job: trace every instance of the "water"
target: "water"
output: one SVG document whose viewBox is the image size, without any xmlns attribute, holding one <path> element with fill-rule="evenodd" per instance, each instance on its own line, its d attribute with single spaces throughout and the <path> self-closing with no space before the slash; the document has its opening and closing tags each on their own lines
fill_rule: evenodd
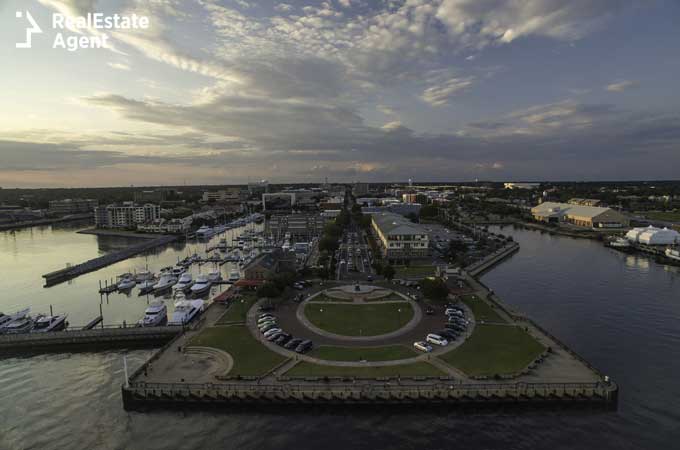
<svg viewBox="0 0 680 450">
<path fill-rule="evenodd" d="M 220 237 L 214 236 L 210 242 L 178 242 L 154 249 L 146 253 L 49 288 L 43 288 L 42 275 L 65 267 L 67 263 L 75 264 L 139 243 L 140 239 L 80 234 L 74 232 L 87 227 L 84 223 L 75 223 L 0 232 L 0 311 L 7 314 L 30 306 L 33 313 L 48 313 L 51 304 L 55 313 L 67 313 L 71 326 L 84 325 L 100 314 L 100 303 L 105 324 L 135 323 L 141 318 L 149 301 L 153 300 L 153 295 L 139 297 L 135 287 L 128 295 L 117 293 L 102 297 L 99 293 L 99 282 L 115 280 L 119 274 L 147 268 L 157 274 L 161 268 L 176 264 L 178 260 L 196 252 L 204 256 L 206 247 L 215 245 Z M 209 263 L 199 268 L 196 264 L 191 269 L 194 279 L 200 270 L 205 274 L 216 269 L 215 264 Z M 230 244 L 233 237 L 238 235 L 246 228 L 228 230 L 225 236 Z M 220 267 L 224 279 L 234 267 L 230 262 Z M 172 313 L 173 301 L 165 301 Z M 213 292 L 226 288 L 215 286 Z"/>
<path fill-rule="evenodd" d="M 319 410 L 290 413 L 261 411 L 252 413 L 163 411 L 151 413 L 124 413 L 121 403 L 122 359 L 121 352 L 44 356 L 22 359 L 0 360 L 0 449 L 93 449 L 261 449 L 265 448 L 330 449 L 449 449 L 453 448 L 552 449 L 657 449 L 676 448 L 680 434 L 680 341 L 680 271 L 605 248 L 598 243 L 506 228 L 501 232 L 513 235 L 522 247 L 521 251 L 483 277 L 483 281 L 499 293 L 506 303 L 531 316 L 618 382 L 621 388 L 619 411 L 613 413 L 557 412 L 521 412 L 448 414 L 418 410 L 397 413 L 387 408 L 372 412 Z M 137 350 L 127 355 L 131 368 L 140 365 L 151 352 Z M 126 303 L 139 299 L 120 299 Z"/>
</svg>

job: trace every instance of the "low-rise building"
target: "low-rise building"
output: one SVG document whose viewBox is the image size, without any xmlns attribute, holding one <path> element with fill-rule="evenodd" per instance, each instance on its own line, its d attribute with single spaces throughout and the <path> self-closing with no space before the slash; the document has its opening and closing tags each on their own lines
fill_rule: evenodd
<svg viewBox="0 0 680 450">
<path fill-rule="evenodd" d="M 650 225 L 649 227 L 634 228 L 627 233 L 626 237 L 630 242 L 647 245 L 655 245 L 664 246 L 680 244 L 680 233 L 674 230 L 666 228 L 657 228 Z"/>
<path fill-rule="evenodd" d="M 540 187 L 540 183 L 515 182 L 507 182 L 505 183 L 504 184 L 504 188 L 512 190 L 517 189 L 525 189 L 530 190 L 537 189 Z"/>
<path fill-rule="evenodd" d="M 240 202 L 241 198 L 241 189 L 238 187 L 232 187 L 216 191 L 205 191 L 204 190 L 202 200 L 204 202 L 235 203 Z"/>
<path fill-rule="evenodd" d="M 573 198 L 569 200 L 568 201 L 569 204 L 585 206 L 591 206 L 596 207 L 600 206 L 602 202 L 598 199 L 577 198 Z"/>
<path fill-rule="evenodd" d="M 183 219 L 172 219 L 168 220 L 164 219 L 155 220 L 148 223 L 138 225 L 137 230 L 142 232 L 153 233 L 182 234 L 187 232 L 191 229 L 192 217 L 188 217 Z"/>
<path fill-rule="evenodd" d="M 292 242 L 307 242 L 321 235 L 325 224 L 333 218 L 326 214 L 310 213 L 295 213 L 297 214 L 279 215 L 273 215 L 266 221 L 265 228 L 265 232 L 274 236 L 275 238 L 280 239 L 288 233 Z"/>
<path fill-rule="evenodd" d="M 91 213 L 98 205 L 98 201 L 93 199 L 65 199 L 63 200 L 55 200 L 49 202 L 49 212 L 53 214 L 62 215 L 85 213 Z"/>
<path fill-rule="evenodd" d="M 531 209 L 531 213 L 535 220 L 542 221 L 548 223 L 569 223 L 573 225 L 581 227 L 601 229 L 608 228 L 621 228 L 630 226 L 630 219 L 622 214 L 610 208 L 575 205 L 567 203 L 545 202 Z"/>
<path fill-rule="evenodd" d="M 138 225 L 152 222 L 160 219 L 160 206 L 153 204 L 136 205 L 132 202 L 125 202 L 122 204 L 112 204 L 95 208 L 95 226 L 102 228 L 136 228 Z"/>
<path fill-rule="evenodd" d="M 372 230 L 376 238 L 383 256 L 388 262 L 401 263 L 417 258 L 423 258 L 428 256 L 429 252 L 429 238 L 427 232 L 420 226 L 409 221 L 402 216 L 392 213 L 376 213 L 371 215 L 371 222 Z"/>
</svg>

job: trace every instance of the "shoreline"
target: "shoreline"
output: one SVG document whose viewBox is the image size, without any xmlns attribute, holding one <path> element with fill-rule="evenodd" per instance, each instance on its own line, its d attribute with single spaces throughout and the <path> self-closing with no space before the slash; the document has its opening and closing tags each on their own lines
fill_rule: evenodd
<svg viewBox="0 0 680 450">
<path fill-rule="evenodd" d="M 171 236 L 175 236 L 173 235 L 152 233 L 142 233 L 130 231 L 109 229 L 89 228 L 77 231 L 76 233 L 81 234 L 94 235 L 99 236 L 122 237 L 130 238 L 147 239 L 155 239 L 160 237 Z"/>
<path fill-rule="evenodd" d="M 56 218 L 50 219 L 44 219 L 29 221 L 20 222 L 8 224 L 0 224 L 0 231 L 9 231 L 16 230 L 38 226 L 50 225 L 58 223 L 86 220 L 87 219 L 92 219 L 92 215 L 88 213 L 87 214 L 73 215 L 74 216 Z"/>
</svg>

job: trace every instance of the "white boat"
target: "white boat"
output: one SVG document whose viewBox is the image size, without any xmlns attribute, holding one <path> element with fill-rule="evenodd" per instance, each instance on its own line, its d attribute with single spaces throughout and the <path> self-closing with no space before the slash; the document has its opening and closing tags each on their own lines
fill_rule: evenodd
<svg viewBox="0 0 680 450">
<path fill-rule="evenodd" d="M 237 270 L 231 270 L 229 274 L 228 281 L 233 283 L 239 280 L 240 278 L 240 272 Z"/>
<path fill-rule="evenodd" d="M 66 321 L 67 315 L 65 314 L 59 314 L 57 315 L 39 315 L 36 319 L 31 333 L 42 333 L 56 331 L 60 331 L 64 330 L 68 326 L 68 322 Z"/>
<path fill-rule="evenodd" d="M 171 269 L 171 274 L 176 277 L 180 277 L 182 274 L 186 272 L 186 268 L 181 266 L 176 266 Z"/>
<path fill-rule="evenodd" d="M 167 322 L 167 308 L 165 304 L 162 300 L 158 300 L 153 302 L 146 308 L 144 317 L 139 321 L 138 325 L 145 327 L 149 327 L 165 325 Z"/>
<path fill-rule="evenodd" d="M 131 289 L 135 287 L 136 283 L 135 279 L 131 276 L 130 278 L 126 277 L 119 280 L 117 284 L 117 289 L 120 291 L 126 291 Z"/>
<path fill-rule="evenodd" d="M 220 272 L 218 271 L 214 272 L 210 272 L 208 275 L 208 280 L 212 283 L 214 283 L 222 281 L 222 276 Z"/>
<path fill-rule="evenodd" d="M 195 283 L 194 283 L 190 289 L 191 293 L 195 296 L 200 296 L 204 294 L 210 290 L 212 284 L 209 280 L 207 276 L 203 275 L 199 275 L 196 279 Z"/>
<path fill-rule="evenodd" d="M 34 324 L 33 319 L 29 316 L 24 316 L 24 317 L 14 320 L 10 322 L 4 326 L 3 331 L 6 334 L 17 334 L 28 333 L 33 328 Z"/>
<path fill-rule="evenodd" d="M 154 291 L 161 292 L 168 289 L 172 286 L 177 283 L 177 278 L 170 273 L 164 273 L 159 280 L 153 287 Z"/>
<path fill-rule="evenodd" d="M 136 272 L 134 279 L 139 283 L 153 279 L 155 277 L 153 273 L 153 272 L 146 270 L 141 270 L 143 271 Z"/>
<path fill-rule="evenodd" d="M 148 279 L 150 280 L 142 281 L 139 285 L 138 283 L 139 291 L 139 295 L 144 295 L 153 291 L 155 284 L 159 281 L 155 279 Z"/>
<path fill-rule="evenodd" d="M 670 247 L 665 250 L 665 256 L 671 260 L 680 261 L 680 249 Z"/>
<path fill-rule="evenodd" d="M 619 238 L 612 240 L 609 244 L 610 247 L 615 248 L 627 248 L 631 247 L 631 245 L 630 241 L 624 238 Z"/>
<path fill-rule="evenodd" d="M 173 287 L 173 291 L 182 291 L 182 292 L 187 290 L 191 287 L 193 283 L 193 279 L 191 274 L 185 271 L 179 278 L 177 283 Z"/>
<path fill-rule="evenodd" d="M 202 300 L 195 300 L 191 301 L 185 300 L 180 300 L 175 303 L 175 309 L 171 320 L 169 324 L 172 325 L 183 325 L 189 323 L 203 311 L 204 303 Z"/>
<path fill-rule="evenodd" d="M 205 225 L 201 227 L 196 231 L 196 237 L 206 239 L 211 237 L 215 234 L 213 229 Z"/>
<path fill-rule="evenodd" d="M 10 315 L 5 315 L 7 314 L 0 313 L 0 334 L 4 332 L 4 327 L 13 321 L 24 318 L 29 314 L 31 308 L 27 308 Z"/>
</svg>

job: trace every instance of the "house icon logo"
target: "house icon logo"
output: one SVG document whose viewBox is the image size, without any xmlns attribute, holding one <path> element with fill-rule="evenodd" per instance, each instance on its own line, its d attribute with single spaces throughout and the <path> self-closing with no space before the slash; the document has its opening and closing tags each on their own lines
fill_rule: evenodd
<svg viewBox="0 0 680 450">
<path fill-rule="evenodd" d="M 16 43 L 16 48 L 32 48 L 32 38 L 33 34 L 39 34 L 44 32 L 42 30 L 32 16 L 28 11 L 16 11 L 16 18 L 26 18 L 31 26 L 26 28 L 26 41 L 21 43 Z"/>
</svg>

